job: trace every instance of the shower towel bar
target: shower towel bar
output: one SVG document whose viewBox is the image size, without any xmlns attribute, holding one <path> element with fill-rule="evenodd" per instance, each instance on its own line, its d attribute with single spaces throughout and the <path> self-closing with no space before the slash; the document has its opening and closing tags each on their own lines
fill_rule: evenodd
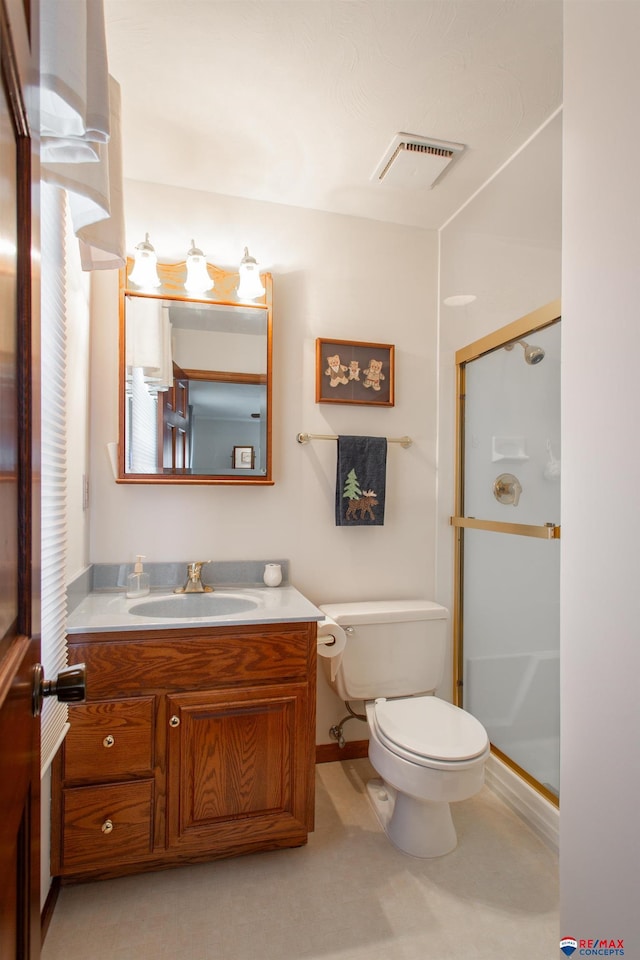
<svg viewBox="0 0 640 960">
<path fill-rule="evenodd" d="M 301 444 L 305 444 L 312 440 L 331 440 L 338 441 L 338 435 L 324 435 L 305 433 L 298 433 L 296 436 L 297 442 Z M 399 443 L 403 448 L 407 448 L 411 446 L 413 441 L 410 437 L 405 436 L 398 438 L 387 438 L 387 443 Z"/>
</svg>

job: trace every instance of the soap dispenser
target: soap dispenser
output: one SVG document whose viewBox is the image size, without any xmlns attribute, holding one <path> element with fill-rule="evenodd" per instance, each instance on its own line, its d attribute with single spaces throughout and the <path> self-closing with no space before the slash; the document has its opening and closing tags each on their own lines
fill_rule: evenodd
<svg viewBox="0 0 640 960">
<path fill-rule="evenodd" d="M 127 598 L 139 598 L 147 595 L 150 591 L 150 581 L 149 574 L 144 572 L 142 562 L 145 556 L 141 555 L 137 555 L 133 573 L 129 574 L 127 581 L 127 590 L 126 594 Z"/>
</svg>

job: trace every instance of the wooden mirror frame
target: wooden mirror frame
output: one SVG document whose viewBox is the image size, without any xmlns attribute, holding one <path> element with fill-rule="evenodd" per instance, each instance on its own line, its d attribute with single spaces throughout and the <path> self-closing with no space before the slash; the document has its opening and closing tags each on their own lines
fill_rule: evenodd
<svg viewBox="0 0 640 960">
<path fill-rule="evenodd" d="M 157 263 L 157 271 L 162 284 L 152 290 L 139 288 L 128 279 L 134 261 L 128 257 L 126 266 L 120 273 L 119 320 L 119 410 L 118 483 L 175 484 L 272 485 L 272 358 L 272 277 L 270 273 L 261 273 L 260 277 L 266 294 L 254 300 L 239 300 L 236 292 L 239 282 L 239 272 L 227 271 L 208 262 L 207 267 L 215 286 L 209 292 L 192 296 L 185 291 L 186 261 L 170 264 Z M 259 375 L 213 371 L 206 377 L 212 381 L 222 380 L 240 383 L 263 382 L 266 387 L 266 474 L 243 476 L 240 469 L 232 475 L 207 474 L 180 472 L 154 473 L 134 473 L 126 471 L 126 387 L 125 306 L 127 294 L 156 299 L 237 308 L 247 311 L 260 310 L 266 317 L 266 377 Z M 186 371 L 187 377 L 190 372 L 197 376 L 197 371 Z"/>
</svg>

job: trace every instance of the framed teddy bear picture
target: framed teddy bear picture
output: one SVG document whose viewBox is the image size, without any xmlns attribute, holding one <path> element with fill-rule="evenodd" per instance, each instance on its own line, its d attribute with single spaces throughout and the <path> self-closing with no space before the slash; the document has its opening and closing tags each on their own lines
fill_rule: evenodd
<svg viewBox="0 0 640 960">
<path fill-rule="evenodd" d="M 394 406 L 394 345 L 344 340 L 318 339 L 316 341 L 316 403 L 345 403 L 381 406 Z"/>
</svg>

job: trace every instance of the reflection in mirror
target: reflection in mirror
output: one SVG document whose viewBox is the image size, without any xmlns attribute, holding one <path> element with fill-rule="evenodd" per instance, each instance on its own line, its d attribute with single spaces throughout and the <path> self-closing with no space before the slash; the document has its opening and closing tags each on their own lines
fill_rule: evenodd
<svg viewBox="0 0 640 960">
<path fill-rule="evenodd" d="M 258 302 L 239 302 L 231 284 L 239 277 L 208 265 L 215 282 L 213 290 L 197 299 L 186 297 L 180 283 L 180 268 L 186 273 L 184 264 L 157 266 L 163 285 L 150 293 L 135 288 L 123 270 L 121 284 L 120 482 L 271 483 L 270 416 L 271 378 L 271 276 L 260 275 L 267 291 Z"/>
</svg>

